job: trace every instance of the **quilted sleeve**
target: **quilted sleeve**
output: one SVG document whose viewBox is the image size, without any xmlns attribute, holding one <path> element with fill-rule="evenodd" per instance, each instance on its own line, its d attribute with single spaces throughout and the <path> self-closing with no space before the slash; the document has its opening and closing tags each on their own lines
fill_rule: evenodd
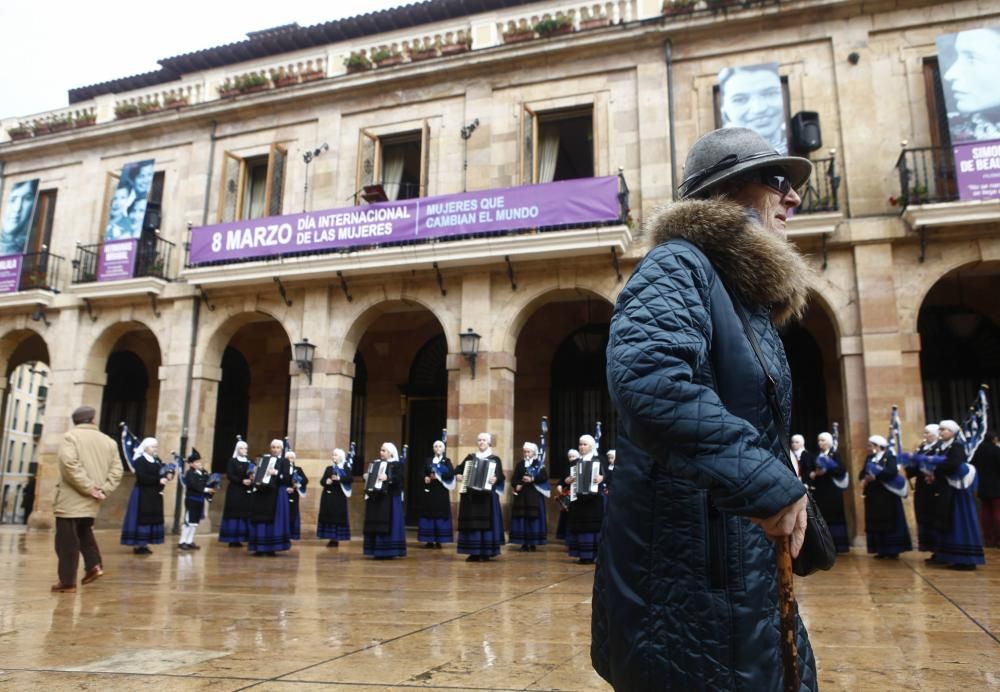
<svg viewBox="0 0 1000 692">
<path fill-rule="evenodd" d="M 671 472 L 688 479 L 710 492 L 719 510 L 754 517 L 769 517 L 804 494 L 804 486 L 785 465 L 760 445 L 761 435 L 748 421 L 729 412 L 712 388 L 696 381 L 694 374 L 705 366 L 711 341 L 710 281 L 717 281 L 691 249 L 667 243 L 653 249 L 630 279 L 619 298 L 611 326 L 608 350 L 608 377 L 610 393 L 629 436 L 659 463 L 669 463 Z"/>
</svg>

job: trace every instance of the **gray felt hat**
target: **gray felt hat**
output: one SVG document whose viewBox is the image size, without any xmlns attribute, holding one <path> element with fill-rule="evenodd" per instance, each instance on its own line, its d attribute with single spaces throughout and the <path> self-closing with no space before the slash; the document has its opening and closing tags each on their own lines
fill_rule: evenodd
<svg viewBox="0 0 1000 692">
<path fill-rule="evenodd" d="M 708 133 L 697 140 L 688 154 L 684 168 L 684 177 L 678 189 L 681 199 L 706 197 L 720 184 L 757 169 L 772 167 L 778 167 L 785 171 L 793 187 L 797 189 L 807 181 L 812 172 L 813 166 L 809 160 L 801 157 L 781 155 L 762 137 L 754 131 L 744 128 L 722 128 Z"/>
</svg>

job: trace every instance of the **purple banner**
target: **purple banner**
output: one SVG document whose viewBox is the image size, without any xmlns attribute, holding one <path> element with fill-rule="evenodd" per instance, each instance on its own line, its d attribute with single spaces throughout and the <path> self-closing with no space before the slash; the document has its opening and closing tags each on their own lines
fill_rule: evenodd
<svg viewBox="0 0 1000 692">
<path fill-rule="evenodd" d="M 960 200 L 970 200 L 986 200 L 1000 198 L 1000 140 L 994 141 L 966 143 L 954 146 L 954 154 Z"/>
<path fill-rule="evenodd" d="M 279 254 L 321 251 L 378 244 L 388 244 L 474 234 L 566 225 L 612 222 L 620 218 L 619 177 L 609 176 L 423 198 L 233 222 L 196 228 L 191 231 L 190 264 L 272 256 Z"/>
<path fill-rule="evenodd" d="M 106 242 L 100 247 L 99 252 L 97 272 L 97 281 L 112 281 L 132 278 L 134 273 L 137 245 L 136 239 Z"/>
<path fill-rule="evenodd" d="M 0 256 L 0 294 L 17 292 L 19 289 L 23 258 L 21 254 Z"/>
</svg>

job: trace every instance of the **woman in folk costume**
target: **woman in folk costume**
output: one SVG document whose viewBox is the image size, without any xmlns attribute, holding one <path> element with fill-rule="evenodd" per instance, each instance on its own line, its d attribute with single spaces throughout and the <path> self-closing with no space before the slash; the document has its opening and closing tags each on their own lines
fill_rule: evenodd
<svg viewBox="0 0 1000 692">
<path fill-rule="evenodd" d="M 173 473 L 160 473 L 166 469 L 157 456 L 158 444 L 156 438 L 145 438 L 135 450 L 132 464 L 135 474 L 136 482 L 130 497 L 123 524 L 120 544 L 133 546 L 134 554 L 152 554 L 147 545 L 154 544 L 162 544 L 164 540 L 164 522 L 163 489 L 168 481 L 173 478 Z"/>
<path fill-rule="evenodd" d="M 935 456 L 940 443 L 939 434 L 939 425 L 932 423 L 925 426 L 924 430 L 923 441 L 914 454 L 910 456 L 905 468 L 907 478 L 913 480 L 913 499 L 915 516 L 917 524 L 918 550 L 922 552 L 932 552 L 936 549 L 933 544 L 934 536 L 934 475 L 929 465 L 920 463 L 923 457 Z M 932 563 L 936 561 L 933 556 L 928 560 Z"/>
<path fill-rule="evenodd" d="M 793 464 L 801 480 L 806 484 L 808 480 L 808 474 L 813 469 L 815 462 L 815 456 L 805 448 L 805 444 L 804 437 L 800 434 L 796 434 L 791 437 L 790 443 L 791 447 L 790 451 L 793 460 Z"/>
<path fill-rule="evenodd" d="M 538 446 L 530 441 L 523 444 L 523 458 L 515 468 L 512 478 L 514 489 L 511 510 L 510 544 L 521 545 L 520 551 L 536 551 L 538 545 L 545 545 L 547 541 L 547 519 L 545 507 L 546 500 L 551 496 L 547 473 L 539 454 Z"/>
<path fill-rule="evenodd" d="M 228 461 L 226 474 L 228 481 L 222 518 L 219 534 L 219 541 L 236 548 L 242 547 L 243 543 L 249 540 L 251 527 L 250 522 L 254 494 L 253 471 L 254 465 L 248 457 L 248 444 L 240 439 L 236 444 L 232 458 Z"/>
<path fill-rule="evenodd" d="M 870 453 L 859 476 L 862 486 L 864 498 L 867 551 L 879 558 L 897 559 L 900 553 L 912 550 L 912 545 L 901 499 L 906 495 L 907 483 L 899 475 L 895 456 L 889 448 L 888 440 L 879 435 L 869 437 Z"/>
<path fill-rule="evenodd" d="M 404 468 L 395 445 L 386 441 L 380 448 L 380 461 L 387 462 L 384 473 L 380 473 L 381 488 L 376 493 L 366 493 L 363 553 L 378 560 L 383 560 L 406 556 L 405 518 L 403 508 L 403 490 L 405 482 Z M 364 477 L 367 482 L 368 476 L 367 472 Z"/>
<path fill-rule="evenodd" d="M 977 518 L 975 495 L 977 480 L 976 468 L 968 463 L 960 434 L 961 429 L 957 422 L 948 419 L 939 423 L 941 443 L 937 448 L 937 454 L 945 459 L 935 467 L 935 476 L 944 479 L 948 489 L 935 495 L 935 515 L 938 520 L 934 539 L 936 564 L 946 564 L 954 570 L 975 570 L 977 565 L 985 564 L 981 530 Z"/>
<path fill-rule="evenodd" d="M 578 558 L 578 564 L 593 564 L 596 557 L 604 514 L 604 502 L 601 494 L 582 486 L 578 477 L 571 475 L 563 479 L 566 485 L 576 484 L 576 499 L 570 502 L 567 520 L 566 543 L 569 556 Z M 603 481 L 606 468 L 597 451 L 595 438 L 590 435 L 584 435 L 579 438 L 578 448 L 580 453 L 579 463 L 600 463 L 599 471 L 591 477 L 591 483 L 599 486 Z"/>
<path fill-rule="evenodd" d="M 846 521 L 843 495 L 849 484 L 849 477 L 846 469 L 840 461 L 837 453 L 833 448 L 833 439 L 830 433 L 823 432 L 818 435 L 817 442 L 819 451 L 806 475 L 815 500 L 829 528 L 835 544 L 837 552 L 845 553 L 850 551 L 850 541 Z"/>
<path fill-rule="evenodd" d="M 604 502 L 605 510 L 607 510 L 608 500 L 610 493 L 615 468 L 616 456 L 616 449 L 611 449 L 606 452 L 606 462 L 604 478 L 601 488 L 602 493 L 604 497 Z"/>
<path fill-rule="evenodd" d="M 425 548 L 442 548 L 442 543 L 452 543 L 454 539 L 450 491 L 455 488 L 455 471 L 451 461 L 446 455 L 445 443 L 439 440 L 433 443 L 434 456 L 425 461 L 424 491 L 416 500 L 420 505 L 417 539 L 424 544 Z"/>
<path fill-rule="evenodd" d="M 352 469 L 348 466 L 344 449 L 337 448 L 333 451 L 331 464 L 325 470 L 320 482 L 322 488 L 316 538 L 328 539 L 327 547 L 337 547 L 341 540 L 350 541 L 349 508 L 348 501 L 352 493 Z"/>
<path fill-rule="evenodd" d="M 289 551 L 291 546 L 288 493 L 287 489 L 291 488 L 292 482 L 288 461 L 283 456 L 284 445 L 281 440 L 275 439 L 270 442 L 270 454 L 262 456 L 259 460 L 259 473 L 255 479 L 255 489 L 251 514 L 251 528 L 248 549 L 257 556 L 275 556 L 277 551 Z"/>
<path fill-rule="evenodd" d="M 499 498 L 504 494 L 505 482 L 501 460 L 491 449 L 491 434 L 483 432 L 477 436 L 477 452 L 468 455 L 456 470 L 456 476 L 461 480 L 468 464 L 476 459 L 495 464 L 493 475 L 486 479 L 490 489 L 477 490 L 470 488 L 460 494 L 457 554 L 466 554 L 469 562 L 488 561 L 500 554 L 501 547 L 505 542 L 502 513 Z"/>
<path fill-rule="evenodd" d="M 561 477 L 557 484 L 556 504 L 559 510 L 559 516 L 556 533 L 556 539 L 565 541 L 569 501 L 569 486 L 564 483 Z M 578 450 L 570 448 L 567 452 L 567 469 L 572 469 L 580 457 Z"/>
<path fill-rule="evenodd" d="M 203 466 L 200 455 L 195 451 L 188 459 L 190 466 L 183 476 L 185 492 L 184 500 L 185 514 L 178 547 L 182 550 L 197 550 L 201 548 L 194 541 L 198 525 L 207 512 L 206 505 L 216 491 L 214 487 L 210 487 L 211 475 Z"/>
<path fill-rule="evenodd" d="M 305 496 L 307 491 L 308 479 L 303 469 L 295 464 L 297 457 L 295 452 L 290 449 L 286 451 L 285 456 L 288 462 L 291 481 L 290 487 L 286 488 L 289 504 L 289 533 L 292 540 L 301 540 L 300 498 Z"/>
</svg>

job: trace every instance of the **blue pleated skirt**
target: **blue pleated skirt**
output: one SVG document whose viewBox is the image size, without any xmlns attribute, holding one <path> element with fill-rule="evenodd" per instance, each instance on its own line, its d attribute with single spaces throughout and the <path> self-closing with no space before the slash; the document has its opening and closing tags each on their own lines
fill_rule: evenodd
<svg viewBox="0 0 1000 692">
<path fill-rule="evenodd" d="M 953 496 L 951 529 L 946 532 L 935 532 L 935 554 L 938 560 L 953 564 L 962 564 L 981 565 L 985 563 L 982 537 L 972 488 L 961 490 L 956 490 Z"/>
<path fill-rule="evenodd" d="M 316 538 L 341 541 L 349 541 L 351 537 L 349 524 L 335 524 L 319 523 L 317 527 Z"/>
<path fill-rule="evenodd" d="M 829 523 L 828 525 L 837 553 L 844 553 L 850 552 L 850 540 L 846 523 Z"/>
<path fill-rule="evenodd" d="M 250 552 L 274 552 L 291 550 L 291 538 L 289 532 L 289 503 L 279 496 L 276 502 L 275 516 L 273 522 L 250 522 L 250 535 L 248 541 L 248 548 Z"/>
<path fill-rule="evenodd" d="M 251 527 L 249 520 L 244 518 L 240 519 L 235 519 L 231 518 L 222 520 L 219 533 L 219 541 L 225 543 L 243 543 L 248 541 L 250 537 Z"/>
<path fill-rule="evenodd" d="M 561 510 L 560 509 L 556 532 L 556 539 L 564 541 L 566 540 L 566 527 L 568 512 Z"/>
<path fill-rule="evenodd" d="M 502 513 L 498 497 L 495 491 L 492 495 L 493 507 L 493 515 L 492 528 L 488 530 L 458 531 L 458 541 L 457 550 L 458 554 L 474 555 L 482 557 L 495 557 L 500 554 L 501 546 L 505 544 Z"/>
<path fill-rule="evenodd" d="M 536 492 L 538 503 L 538 517 L 534 519 L 516 518 L 511 518 L 510 544 L 533 545 L 547 545 L 547 519 L 545 507 L 545 497 Z"/>
<path fill-rule="evenodd" d="M 912 550 L 912 543 L 901 501 L 898 497 L 894 499 L 895 519 L 895 525 L 892 531 L 867 531 L 867 552 L 871 554 L 892 555 L 898 555 Z"/>
<path fill-rule="evenodd" d="M 382 558 L 406 556 L 406 544 L 405 521 L 402 498 L 399 494 L 392 496 L 390 530 L 388 534 L 375 534 L 365 533 L 363 543 L 363 553 L 369 556 Z"/>
<path fill-rule="evenodd" d="M 291 540 L 301 540 L 301 514 L 298 512 L 292 512 L 289 508 L 289 532 Z"/>
<path fill-rule="evenodd" d="M 566 531 L 566 544 L 569 556 L 587 560 L 594 560 L 596 557 L 601 534 L 588 532 L 584 533 L 578 533 L 568 530 Z"/>
<path fill-rule="evenodd" d="M 452 520 L 449 509 L 449 517 L 442 519 L 441 518 L 433 519 L 421 517 L 418 523 L 418 531 L 417 535 L 418 541 L 425 543 L 452 543 L 454 540 L 454 532 Z"/>
<path fill-rule="evenodd" d="M 155 524 L 138 524 L 139 508 L 139 490 L 136 486 L 131 492 L 122 528 L 120 544 L 140 547 L 152 544 L 164 544 L 164 526 L 162 522 Z"/>
</svg>

